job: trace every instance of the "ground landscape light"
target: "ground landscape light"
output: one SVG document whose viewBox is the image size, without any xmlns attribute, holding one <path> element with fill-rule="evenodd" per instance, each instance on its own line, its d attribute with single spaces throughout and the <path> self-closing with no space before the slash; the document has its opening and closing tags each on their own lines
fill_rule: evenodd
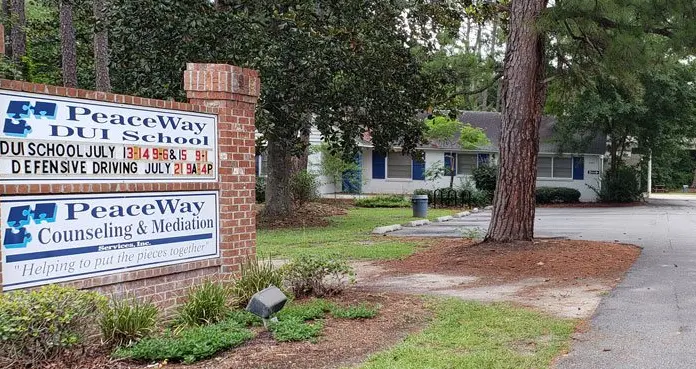
<svg viewBox="0 0 696 369">
<path fill-rule="evenodd" d="M 286 295 L 277 287 L 270 285 L 270 286 L 258 292 L 252 296 L 246 308 L 246 310 L 264 319 L 264 324 L 268 318 L 282 309 L 287 301 Z"/>
</svg>

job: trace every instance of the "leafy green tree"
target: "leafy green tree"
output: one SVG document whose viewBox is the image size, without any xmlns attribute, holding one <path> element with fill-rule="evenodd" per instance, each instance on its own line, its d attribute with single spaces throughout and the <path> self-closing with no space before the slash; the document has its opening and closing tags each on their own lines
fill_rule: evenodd
<svg viewBox="0 0 696 369">
<path fill-rule="evenodd" d="M 436 114 L 425 120 L 426 127 L 425 138 L 431 141 L 435 141 L 449 147 L 457 145 L 464 150 L 474 150 L 492 144 L 483 130 L 468 123 L 463 123 L 457 119 L 455 111 L 446 116 L 441 114 Z M 450 158 L 450 163 L 451 167 L 446 167 L 443 163 L 438 161 L 426 170 L 426 177 L 430 180 L 436 180 L 443 176 L 450 176 L 450 182 L 449 187 L 452 188 L 454 183 L 454 179 L 456 172 L 454 167 L 456 160 L 456 154 L 447 152 L 446 157 Z"/>
<path fill-rule="evenodd" d="M 328 178 L 330 184 L 337 185 L 346 179 L 350 182 L 353 187 L 358 187 L 360 184 L 361 178 L 360 174 L 361 168 L 354 160 L 345 160 L 343 155 L 337 152 L 332 152 L 327 144 L 322 144 L 315 149 L 321 154 L 321 161 L 319 165 L 318 175 Z"/>
</svg>

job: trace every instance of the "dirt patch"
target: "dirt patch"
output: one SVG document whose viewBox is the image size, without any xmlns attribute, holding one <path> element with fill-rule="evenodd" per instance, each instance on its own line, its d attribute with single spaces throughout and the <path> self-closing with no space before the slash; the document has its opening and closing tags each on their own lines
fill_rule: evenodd
<svg viewBox="0 0 696 369">
<path fill-rule="evenodd" d="M 262 229 L 296 228 L 313 227 L 323 227 L 330 224 L 328 217 L 347 214 L 346 206 L 337 206 L 333 204 L 329 204 L 314 202 L 306 204 L 295 210 L 291 216 L 287 218 L 281 218 L 267 219 L 262 216 L 263 205 L 257 205 L 256 209 L 257 213 L 256 219 L 257 228 Z"/>
<path fill-rule="evenodd" d="M 517 281 L 529 278 L 541 277 L 560 284 L 567 284 L 577 280 L 592 279 L 607 281 L 614 281 L 622 277 L 625 272 L 635 261 L 640 253 L 640 248 L 627 244 L 569 240 L 542 240 L 509 244 L 479 243 L 470 240 L 452 239 L 442 239 L 432 243 L 430 248 L 401 260 L 385 261 L 380 265 L 396 274 L 432 273 L 484 277 L 484 281 L 498 282 L 503 281 Z"/>
<path fill-rule="evenodd" d="M 424 328 L 431 313 L 424 308 L 422 299 L 415 296 L 392 294 L 374 294 L 351 291 L 334 300 L 347 304 L 364 302 L 377 303 L 382 306 L 378 316 L 372 319 L 356 320 L 326 319 L 323 333 L 317 343 L 301 342 L 279 344 L 265 331 L 249 343 L 212 360 L 194 365 L 167 365 L 167 368 L 192 369 L 273 368 L 342 368 L 362 362 L 372 353 L 391 347 L 409 334 Z"/>
<path fill-rule="evenodd" d="M 457 239 L 437 239 L 430 242 L 431 248 L 401 260 L 356 264 L 359 284 L 364 290 L 437 295 L 486 302 L 506 301 L 534 308 L 563 318 L 585 318 L 591 316 L 601 300 L 620 280 L 640 254 L 640 248 L 630 245 L 584 241 L 550 240 L 510 244 L 478 244 L 472 241 Z"/>
</svg>

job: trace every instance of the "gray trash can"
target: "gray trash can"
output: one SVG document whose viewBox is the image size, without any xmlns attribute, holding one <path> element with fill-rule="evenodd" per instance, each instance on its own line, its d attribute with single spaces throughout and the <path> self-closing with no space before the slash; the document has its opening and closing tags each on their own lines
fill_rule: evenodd
<svg viewBox="0 0 696 369">
<path fill-rule="evenodd" d="M 427 218 L 428 202 L 428 195 L 412 195 L 412 201 L 413 217 L 423 218 Z"/>
</svg>

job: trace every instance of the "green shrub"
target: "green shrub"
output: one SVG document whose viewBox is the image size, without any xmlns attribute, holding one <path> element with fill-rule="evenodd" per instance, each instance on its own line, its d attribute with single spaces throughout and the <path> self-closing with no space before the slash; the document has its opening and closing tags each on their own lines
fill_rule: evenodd
<svg viewBox="0 0 696 369">
<path fill-rule="evenodd" d="M 372 318 L 377 315 L 380 307 L 377 305 L 370 305 L 362 303 L 358 305 L 346 306 L 333 306 L 331 310 L 332 316 L 336 318 L 347 319 L 368 319 Z"/>
<path fill-rule="evenodd" d="M 238 346 L 254 337 L 254 333 L 235 322 L 226 320 L 216 324 L 185 328 L 177 333 L 170 331 L 159 337 L 145 338 L 129 347 L 117 349 L 113 354 L 114 358 L 139 360 L 148 362 L 165 360 L 174 361 L 181 361 L 185 363 L 191 363 L 211 357 L 221 351 Z"/>
<path fill-rule="evenodd" d="M 256 177 L 255 194 L 256 199 L 256 203 L 265 203 L 266 181 L 264 177 L 263 177 Z"/>
<path fill-rule="evenodd" d="M 493 192 L 483 190 L 476 188 L 474 184 L 469 180 L 465 180 L 459 185 L 458 191 L 464 191 L 465 195 L 465 201 L 468 206 L 475 207 L 484 207 L 492 204 Z"/>
<path fill-rule="evenodd" d="M 323 327 L 323 323 L 321 322 L 308 323 L 301 319 L 297 318 L 289 318 L 284 320 L 280 320 L 276 322 L 272 322 L 269 326 L 269 330 L 271 331 L 273 336 L 276 341 L 283 342 L 299 341 L 312 340 L 319 336 Z"/>
<path fill-rule="evenodd" d="M 202 284 L 189 289 L 186 302 L 179 307 L 175 321 L 179 326 L 194 326 L 217 323 L 225 319 L 230 310 L 230 305 L 231 291 L 227 286 L 219 282 L 207 281 Z"/>
<path fill-rule="evenodd" d="M 283 285 L 283 276 L 282 271 L 275 267 L 271 259 L 265 260 L 259 260 L 254 257 L 248 257 L 240 267 L 240 277 L 233 283 L 232 292 L 238 306 L 245 307 L 253 295 L 271 285 L 278 287 L 282 289 Z"/>
<path fill-rule="evenodd" d="M 318 185 L 316 176 L 306 170 L 303 170 L 293 175 L 290 182 L 290 186 L 292 198 L 299 206 L 301 206 L 306 203 L 313 200 L 317 197 Z"/>
<path fill-rule="evenodd" d="M 247 327 L 255 326 L 259 326 L 263 324 L 263 322 L 261 318 L 245 310 L 234 309 L 230 311 L 227 316 L 226 320 L 236 322 L 242 326 Z"/>
<path fill-rule="evenodd" d="M 151 335 L 155 328 L 157 321 L 158 310 L 156 306 L 150 302 L 139 301 L 134 298 L 129 299 L 114 299 L 110 303 L 104 310 L 100 322 L 100 327 L 104 341 L 118 346 L 129 345 Z"/>
<path fill-rule="evenodd" d="M 536 204 L 575 203 L 579 202 L 581 194 L 578 190 L 570 188 L 560 187 L 540 187 L 536 189 Z"/>
<path fill-rule="evenodd" d="M 353 281 L 354 275 L 354 269 L 345 261 L 336 256 L 307 255 L 303 255 L 293 259 L 287 264 L 282 267 L 285 278 L 293 292 L 297 297 L 310 296 L 315 296 L 320 297 L 334 295 L 343 291 L 347 285 Z"/>
<path fill-rule="evenodd" d="M 21 290 L 0 294 L 0 367 L 41 367 L 40 362 L 53 358 L 65 349 L 77 347 L 83 344 L 88 334 L 93 332 L 96 327 L 93 323 L 98 319 L 98 312 L 106 305 L 106 298 L 95 292 L 82 291 L 72 288 L 49 285 L 31 291 Z"/>
<path fill-rule="evenodd" d="M 472 170 L 472 175 L 476 188 L 483 191 L 493 194 L 495 191 L 497 180 L 498 169 L 497 166 L 489 165 L 482 165 Z"/>
<path fill-rule="evenodd" d="M 299 319 L 303 321 L 320 319 L 325 317 L 326 314 L 334 309 L 334 304 L 322 299 L 313 299 L 309 301 L 299 304 L 295 303 L 291 303 L 286 307 L 276 314 L 276 316 L 279 320 L 294 319 Z"/>
<path fill-rule="evenodd" d="M 381 195 L 374 197 L 357 199 L 354 204 L 358 207 L 373 208 L 388 208 L 411 207 L 411 202 L 401 195 Z"/>
<path fill-rule="evenodd" d="M 601 202 L 612 202 L 623 203 L 641 201 L 643 194 L 640 188 L 638 173 L 635 169 L 627 166 L 621 166 L 616 169 L 607 171 L 604 176 L 599 190 L 590 186 L 597 194 Z"/>
<path fill-rule="evenodd" d="M 413 191 L 413 195 L 428 195 L 430 198 L 432 195 L 433 191 L 428 189 L 417 189 Z"/>
</svg>

